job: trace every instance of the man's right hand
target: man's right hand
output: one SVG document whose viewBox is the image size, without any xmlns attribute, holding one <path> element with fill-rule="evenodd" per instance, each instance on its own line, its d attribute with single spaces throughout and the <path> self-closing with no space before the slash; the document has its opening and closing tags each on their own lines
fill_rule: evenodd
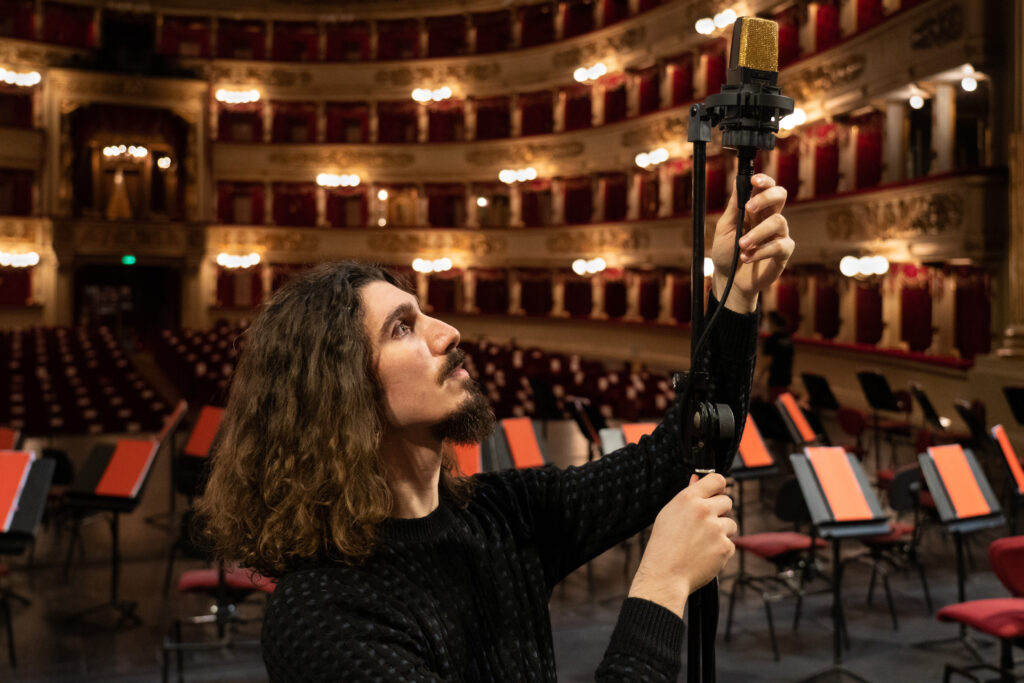
<svg viewBox="0 0 1024 683">
<path fill-rule="evenodd" d="M 668 609 L 682 617 L 687 597 L 718 574 L 735 551 L 735 546 L 729 537 L 738 533 L 735 521 L 727 516 L 732 508 L 732 500 L 724 494 L 726 481 L 722 474 L 712 473 L 699 480 L 694 474 L 689 485 L 672 499 L 658 514 L 642 559 L 629 591 L 629 597 L 647 599 Z"/>
</svg>

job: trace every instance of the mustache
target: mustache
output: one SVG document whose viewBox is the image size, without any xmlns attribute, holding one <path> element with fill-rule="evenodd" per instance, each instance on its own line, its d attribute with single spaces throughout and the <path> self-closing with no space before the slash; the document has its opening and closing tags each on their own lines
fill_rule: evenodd
<svg viewBox="0 0 1024 683">
<path fill-rule="evenodd" d="M 458 348 L 456 348 L 449 352 L 439 374 L 438 383 L 443 384 L 450 375 L 463 363 L 467 356 L 466 352 Z"/>
</svg>

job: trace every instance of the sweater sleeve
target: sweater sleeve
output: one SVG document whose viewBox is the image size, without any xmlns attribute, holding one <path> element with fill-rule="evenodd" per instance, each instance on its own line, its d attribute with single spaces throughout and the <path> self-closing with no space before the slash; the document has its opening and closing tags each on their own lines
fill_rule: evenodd
<svg viewBox="0 0 1024 683">
<path fill-rule="evenodd" d="M 564 469 L 549 467 L 508 473 L 504 483 L 511 488 L 513 514 L 523 514 L 522 525 L 531 531 L 532 540 L 536 543 L 550 588 L 585 562 L 651 524 L 659 510 L 688 483 L 692 468 L 681 456 L 682 437 L 680 407 L 677 398 L 652 434 L 607 456 L 583 466 Z M 730 404 L 739 426 L 744 424 L 756 349 L 757 314 L 742 315 L 724 309 L 710 341 L 706 363 L 712 374 L 712 400 Z M 726 470 L 741 438 L 738 432 L 731 443 L 721 446 L 715 460 Z"/>
<path fill-rule="evenodd" d="M 627 598 L 624 602 L 609 645 L 595 676 L 595 680 L 604 683 L 627 681 L 676 681 L 680 671 L 684 626 L 683 620 L 667 609 L 653 602 L 636 598 Z"/>
</svg>

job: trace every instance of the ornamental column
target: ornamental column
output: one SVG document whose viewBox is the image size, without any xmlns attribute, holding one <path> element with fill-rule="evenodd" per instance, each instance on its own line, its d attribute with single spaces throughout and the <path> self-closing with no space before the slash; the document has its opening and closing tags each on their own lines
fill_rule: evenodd
<svg viewBox="0 0 1024 683">
<path fill-rule="evenodd" d="M 934 269 L 931 273 L 930 289 L 932 304 L 932 321 L 933 333 L 932 342 L 926 353 L 931 355 L 946 356 L 955 355 L 955 305 L 957 285 L 957 278 L 955 273 L 946 273 L 939 269 Z"/>
<path fill-rule="evenodd" d="M 510 269 L 508 274 L 509 282 L 509 298 L 508 313 L 511 315 L 524 315 L 525 311 L 522 307 L 522 284 L 519 277 L 518 270 Z"/>
<path fill-rule="evenodd" d="M 904 101 L 890 101 L 886 103 L 885 120 L 885 137 L 883 147 L 884 163 L 882 171 L 882 183 L 888 183 L 897 182 L 903 179 L 905 174 L 905 150 L 906 146 L 905 133 L 906 112 Z"/>
<path fill-rule="evenodd" d="M 902 277 L 899 273 L 899 269 L 892 269 L 889 274 L 883 277 L 880 287 L 881 291 L 883 328 L 881 337 L 878 344 L 879 348 L 903 348 L 902 335 L 902 287 L 901 283 Z"/>
<path fill-rule="evenodd" d="M 953 155 L 955 135 L 955 105 L 956 91 L 954 86 L 949 83 L 935 83 L 935 93 L 932 99 L 932 134 L 931 138 L 933 159 L 928 175 L 935 175 L 949 172 L 953 170 Z"/>
<path fill-rule="evenodd" d="M 640 274 L 632 271 L 626 271 L 624 275 L 626 279 L 627 295 L 627 307 L 624 319 L 626 321 L 642 321 L 640 309 L 640 296 L 641 292 L 642 278 Z"/>
<path fill-rule="evenodd" d="M 591 319 L 604 320 L 608 318 L 605 308 L 605 296 L 604 278 L 602 274 L 598 273 L 591 278 L 591 288 L 592 304 L 590 316 Z"/>
<path fill-rule="evenodd" d="M 853 344 L 856 340 L 856 291 L 857 287 L 855 281 L 850 278 L 843 278 L 839 284 L 839 329 L 835 341 L 840 343 Z"/>
<path fill-rule="evenodd" d="M 664 324 L 675 324 L 678 322 L 673 315 L 673 292 L 676 276 L 671 273 L 665 273 L 659 293 L 659 314 L 657 322 Z"/>
<path fill-rule="evenodd" d="M 570 316 L 565 309 L 565 275 L 560 272 L 556 272 L 552 278 L 552 305 L 551 316 L 558 318 L 566 318 Z"/>
<path fill-rule="evenodd" d="M 464 313 L 472 314 L 479 313 L 479 309 L 476 305 L 475 299 L 476 293 L 476 275 L 474 269 L 468 269 L 464 271 L 462 279 L 462 299 L 460 311 Z"/>
</svg>

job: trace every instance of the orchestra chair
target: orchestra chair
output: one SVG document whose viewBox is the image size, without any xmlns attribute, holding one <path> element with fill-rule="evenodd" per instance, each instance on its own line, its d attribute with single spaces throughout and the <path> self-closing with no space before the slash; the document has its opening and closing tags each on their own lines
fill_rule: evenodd
<svg viewBox="0 0 1024 683">
<path fill-rule="evenodd" d="M 965 586 L 966 574 L 964 544 L 964 535 L 1001 525 L 1004 521 L 998 500 L 972 451 L 963 449 L 958 443 L 931 447 L 918 456 L 923 475 L 941 523 L 954 540 L 956 558 L 958 603 L 966 602 Z M 928 649 L 951 643 L 960 643 L 980 662 L 981 658 L 974 645 L 967 637 L 966 625 L 961 624 L 959 635 L 953 638 L 917 643 L 916 647 Z"/>
<path fill-rule="evenodd" d="M 792 442 L 798 449 L 813 445 L 828 444 L 828 439 L 822 430 L 814 428 L 808 418 L 808 414 L 800 407 L 795 398 L 790 392 L 785 392 L 776 399 L 775 405 L 790 436 Z"/>
<path fill-rule="evenodd" d="M 803 453 L 795 453 L 790 456 L 799 489 L 803 495 L 817 536 L 831 540 L 833 574 L 831 578 L 833 601 L 831 610 L 833 622 L 833 662 L 830 668 L 805 680 L 834 680 L 839 676 L 858 681 L 865 680 L 842 667 L 843 635 L 848 633 L 841 597 L 843 565 L 840 560 L 840 545 L 842 540 L 882 534 L 889 532 L 889 523 L 859 461 L 840 447 L 806 447 Z"/>
<path fill-rule="evenodd" d="M 826 544 L 821 538 L 798 531 L 799 527 L 810 522 L 810 516 L 798 483 L 795 478 L 789 477 L 781 483 L 775 501 L 775 515 L 780 521 L 793 524 L 795 531 L 770 531 L 736 536 L 733 540 L 740 553 L 741 570 L 737 575 L 730 590 L 725 633 L 726 642 L 730 641 L 735 602 L 737 597 L 745 587 L 749 586 L 760 592 L 765 610 L 774 660 L 780 660 L 771 607 L 771 603 L 779 600 L 779 593 L 769 591 L 772 586 L 786 590 L 796 598 L 793 631 L 797 630 L 802 605 L 804 585 L 814 571 L 815 550 L 825 548 Z M 774 565 L 774 573 L 758 576 L 747 573 L 743 557 L 748 552 Z M 797 586 L 787 580 L 782 576 L 797 577 Z"/>
<path fill-rule="evenodd" d="M 994 671 L 999 674 L 999 683 L 1010 683 L 1018 679 L 1014 674 L 1013 646 L 1024 644 L 1024 536 L 1012 536 L 994 540 L 989 547 L 989 560 L 993 571 L 1013 597 L 983 599 L 957 603 L 942 608 L 936 617 L 941 621 L 959 623 L 962 627 L 969 626 L 999 640 L 1001 648 L 999 667 L 985 662 L 970 666 L 945 665 L 943 682 L 948 683 L 953 673 L 977 682 L 982 680 L 971 673 L 978 670 Z"/>
<path fill-rule="evenodd" d="M 156 439 L 122 439 L 113 444 L 96 444 L 65 496 L 65 504 L 76 517 L 65 569 L 67 573 L 75 545 L 79 540 L 81 520 L 86 515 L 97 513 L 108 513 L 111 533 L 111 580 L 109 601 L 69 616 L 68 621 L 77 621 L 110 609 L 119 615 L 116 626 L 141 624 L 141 620 L 136 613 L 137 603 L 130 601 L 122 601 L 119 596 L 119 584 L 121 559 L 119 545 L 120 515 L 134 511 L 140 502 L 160 444 Z"/>
<path fill-rule="evenodd" d="M 0 555 L 19 555 L 33 543 L 41 523 L 55 465 L 53 460 L 37 457 L 33 451 L 0 450 Z M 28 603 L 27 599 L 4 587 L 0 587 L 0 612 L 4 616 L 0 628 L 6 632 L 8 658 L 13 669 L 17 664 L 11 608 L 11 600 Z M 0 563 L 0 578 L 10 573 L 6 565 Z"/>
<path fill-rule="evenodd" d="M 991 432 L 998 445 L 1009 473 L 1005 496 L 1010 535 L 1016 535 L 1019 512 L 1024 502 L 1024 468 L 1013 447 L 1007 435 L 1005 428 L 1000 424 L 993 427 Z"/>
<path fill-rule="evenodd" d="M 192 507 L 195 497 L 201 494 L 204 488 L 209 464 L 209 457 L 224 415 L 224 408 L 203 405 L 182 452 L 172 459 L 172 487 L 173 495 L 180 494 L 186 497 L 188 506 L 178 525 L 180 531 L 170 545 L 162 593 L 166 596 L 169 592 L 175 558 L 180 551 L 189 559 L 199 559 L 192 544 L 186 534 L 192 515 Z"/>
</svg>

